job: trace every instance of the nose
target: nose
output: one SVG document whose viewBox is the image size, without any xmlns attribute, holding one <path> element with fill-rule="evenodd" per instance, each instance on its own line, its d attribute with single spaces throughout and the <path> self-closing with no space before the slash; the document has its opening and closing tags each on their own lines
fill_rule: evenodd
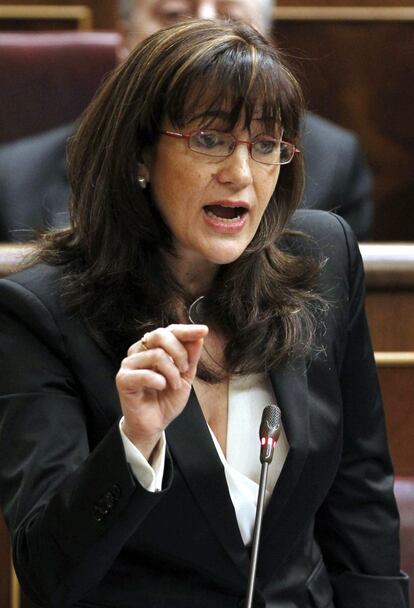
<svg viewBox="0 0 414 608">
<path fill-rule="evenodd" d="M 196 17 L 202 19 L 216 19 L 218 15 L 216 7 L 216 3 L 209 0 L 207 1 L 202 1 L 197 4 L 196 11 Z"/>
<path fill-rule="evenodd" d="M 235 189 L 239 190 L 245 188 L 250 185 L 253 181 L 252 165 L 255 161 L 251 159 L 248 147 L 244 144 L 238 144 L 231 155 L 222 159 L 219 164 L 216 176 L 219 183 L 232 185 Z"/>
</svg>

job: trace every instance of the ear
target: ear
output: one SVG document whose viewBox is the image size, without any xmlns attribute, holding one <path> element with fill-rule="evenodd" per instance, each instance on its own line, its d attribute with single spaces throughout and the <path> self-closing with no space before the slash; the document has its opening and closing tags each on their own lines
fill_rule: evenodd
<svg viewBox="0 0 414 608">
<path fill-rule="evenodd" d="M 128 41 L 128 36 L 129 32 L 127 23 L 123 20 L 119 19 L 116 24 L 116 30 L 120 37 L 120 41 L 117 47 L 116 52 L 119 63 L 126 59 L 129 54 Z"/>
</svg>

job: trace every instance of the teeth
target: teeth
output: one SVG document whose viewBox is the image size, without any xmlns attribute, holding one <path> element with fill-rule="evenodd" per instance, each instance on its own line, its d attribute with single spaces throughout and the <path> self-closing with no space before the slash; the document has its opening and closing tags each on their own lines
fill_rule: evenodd
<svg viewBox="0 0 414 608">
<path fill-rule="evenodd" d="M 240 217 L 242 216 L 238 215 L 233 218 L 224 218 L 220 217 L 215 214 L 210 210 L 209 210 L 205 213 L 211 217 L 218 219 L 223 222 L 227 223 L 231 223 L 240 219 Z"/>
</svg>

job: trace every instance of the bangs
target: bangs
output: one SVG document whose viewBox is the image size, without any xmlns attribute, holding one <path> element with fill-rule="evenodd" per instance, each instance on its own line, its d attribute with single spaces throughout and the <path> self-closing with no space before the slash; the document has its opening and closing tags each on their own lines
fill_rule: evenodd
<svg viewBox="0 0 414 608">
<path fill-rule="evenodd" d="M 218 121 L 222 130 L 233 130 L 237 123 L 248 130 L 253 120 L 261 120 L 265 132 L 272 133 L 279 131 L 281 126 L 290 138 L 297 136 L 298 118 L 292 115 L 292 108 L 297 106 L 297 101 L 291 75 L 282 69 L 277 51 L 267 48 L 265 53 L 243 40 L 235 36 L 206 53 L 195 53 L 175 75 L 165 95 L 164 115 L 176 128 L 183 129 L 189 123 L 195 121 L 205 128 Z"/>
</svg>

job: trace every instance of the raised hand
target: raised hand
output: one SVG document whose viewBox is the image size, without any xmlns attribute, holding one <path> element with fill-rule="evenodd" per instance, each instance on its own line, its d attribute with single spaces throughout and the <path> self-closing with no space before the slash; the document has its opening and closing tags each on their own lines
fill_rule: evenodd
<svg viewBox="0 0 414 608">
<path fill-rule="evenodd" d="M 203 325 L 176 324 L 150 332 L 129 348 L 127 356 L 123 361 L 116 377 L 116 383 L 124 416 L 123 431 L 148 460 L 165 429 L 183 410 L 187 402 L 193 381 L 195 377 L 204 339 L 208 332 L 207 326 Z"/>
</svg>

